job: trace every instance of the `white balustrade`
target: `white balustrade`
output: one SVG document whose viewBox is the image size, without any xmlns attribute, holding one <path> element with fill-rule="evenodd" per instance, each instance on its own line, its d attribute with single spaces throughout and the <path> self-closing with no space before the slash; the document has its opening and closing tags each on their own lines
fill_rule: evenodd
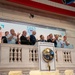
<svg viewBox="0 0 75 75">
<path fill-rule="evenodd" d="M 27 75 L 29 71 L 32 70 L 38 70 L 39 68 L 39 61 L 38 54 L 38 50 L 37 46 L 23 45 L 8 44 L 0 44 L 0 72 L 4 71 L 8 71 L 9 72 L 11 70 L 21 70 L 24 72 L 22 73 L 27 73 Z M 55 55 L 56 63 L 56 67 L 59 71 L 63 71 L 64 69 L 64 71 L 68 69 L 70 69 L 74 71 L 75 73 L 75 50 L 74 49 L 60 48 L 55 48 Z"/>
</svg>

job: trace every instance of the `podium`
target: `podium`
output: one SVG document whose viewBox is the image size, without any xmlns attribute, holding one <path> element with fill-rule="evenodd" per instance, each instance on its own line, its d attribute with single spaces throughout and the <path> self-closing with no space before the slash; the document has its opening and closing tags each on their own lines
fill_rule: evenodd
<svg viewBox="0 0 75 75">
<path fill-rule="evenodd" d="M 44 42 L 39 42 L 35 44 L 38 48 L 39 61 L 39 70 L 42 71 L 49 71 L 48 63 L 50 65 L 50 71 L 55 71 L 56 70 L 55 59 L 55 55 L 54 53 L 54 57 L 49 63 L 45 62 L 43 58 L 43 53 L 42 53 L 45 49 L 49 49 L 53 51 L 55 53 L 54 47 L 54 43 Z M 49 58 L 48 56 L 47 58 Z M 48 52 L 48 54 L 49 54 L 49 53 Z M 46 56 L 47 56 L 47 55 L 46 54 Z"/>
<path fill-rule="evenodd" d="M 55 59 L 55 55 L 54 53 L 54 58 L 48 63 L 44 61 L 43 56 L 43 51 L 45 50 L 49 51 L 46 49 L 48 49 L 55 53 L 54 46 L 54 44 L 53 43 L 45 42 L 39 42 L 34 45 L 38 47 L 39 63 L 39 70 L 32 71 L 31 70 L 30 75 L 59 75 L 59 71 L 56 70 Z M 47 63 L 48 64 L 50 65 L 50 72 L 49 69 Z"/>
<path fill-rule="evenodd" d="M 59 71 L 56 70 L 55 59 L 55 55 L 54 44 L 53 43 L 45 42 L 39 42 L 34 45 L 37 46 L 38 50 L 39 60 L 39 70 L 32 71 L 31 70 L 30 75 L 59 75 Z M 44 61 L 43 57 L 43 54 L 44 50 L 46 53 L 46 51 L 50 51 L 47 53 L 47 55 L 51 53 L 48 53 L 51 51 L 53 54 L 54 52 L 54 56 L 53 58 L 50 62 L 46 63 L 48 62 Z M 48 65 L 48 63 L 50 66 L 50 71 Z"/>
</svg>

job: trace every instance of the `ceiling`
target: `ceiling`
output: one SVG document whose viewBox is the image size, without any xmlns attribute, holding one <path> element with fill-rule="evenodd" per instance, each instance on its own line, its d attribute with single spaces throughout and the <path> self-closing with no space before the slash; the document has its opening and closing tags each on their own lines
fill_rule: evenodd
<svg viewBox="0 0 75 75">
<path fill-rule="evenodd" d="M 22 5 L 27 6 L 38 9 L 43 10 L 50 12 L 52 12 L 58 14 L 69 16 L 75 17 L 75 3 L 73 3 L 69 5 L 65 5 L 62 1 L 63 0 L 8 0 L 6 1 L 11 2 Z"/>
<path fill-rule="evenodd" d="M 18 11 L 19 10 L 24 12 L 24 8 L 25 10 L 25 12 L 29 12 L 30 13 L 44 16 L 57 18 L 64 19 L 68 20 L 68 18 L 72 18 L 72 21 L 74 19 L 75 21 L 75 2 L 71 4 L 67 5 L 66 5 L 61 1 L 63 0 L 0 0 L 0 6 L 2 3 L 3 7 L 5 7 L 3 6 L 10 8 L 12 5 L 15 11 L 16 7 Z"/>
</svg>

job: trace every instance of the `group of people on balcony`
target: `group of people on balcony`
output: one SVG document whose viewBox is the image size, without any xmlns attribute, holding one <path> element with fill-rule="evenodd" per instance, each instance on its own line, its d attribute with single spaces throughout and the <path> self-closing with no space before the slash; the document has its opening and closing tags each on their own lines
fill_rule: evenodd
<svg viewBox="0 0 75 75">
<path fill-rule="evenodd" d="M 54 43 L 55 48 L 56 47 L 60 47 L 64 48 L 66 46 L 70 45 L 68 41 L 67 40 L 67 36 L 65 36 L 64 35 L 63 40 L 59 40 L 58 38 L 58 34 L 57 36 L 56 34 L 54 39 L 52 34 L 50 34 L 47 36 L 47 40 L 46 41 L 43 35 L 40 35 L 40 40 L 37 40 L 35 36 L 36 35 L 36 31 L 32 31 L 32 34 L 30 36 L 26 37 L 27 36 L 27 32 L 25 30 L 23 31 L 21 36 L 20 37 L 20 33 L 16 34 L 14 29 L 12 29 L 11 28 L 10 33 L 7 31 L 5 32 L 5 36 L 2 36 L 1 42 L 3 43 L 14 44 L 18 44 L 29 45 L 33 45 L 37 42 L 49 42 Z"/>
</svg>

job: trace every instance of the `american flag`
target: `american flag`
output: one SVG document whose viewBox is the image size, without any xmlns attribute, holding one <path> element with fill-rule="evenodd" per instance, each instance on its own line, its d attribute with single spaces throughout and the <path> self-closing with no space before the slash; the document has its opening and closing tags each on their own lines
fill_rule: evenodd
<svg viewBox="0 0 75 75">
<path fill-rule="evenodd" d="M 62 0 L 6 0 L 8 1 L 20 4 L 31 7 L 43 10 L 55 13 L 69 16 L 75 17 L 75 2 L 74 2 L 70 4 L 64 4 Z"/>
</svg>

